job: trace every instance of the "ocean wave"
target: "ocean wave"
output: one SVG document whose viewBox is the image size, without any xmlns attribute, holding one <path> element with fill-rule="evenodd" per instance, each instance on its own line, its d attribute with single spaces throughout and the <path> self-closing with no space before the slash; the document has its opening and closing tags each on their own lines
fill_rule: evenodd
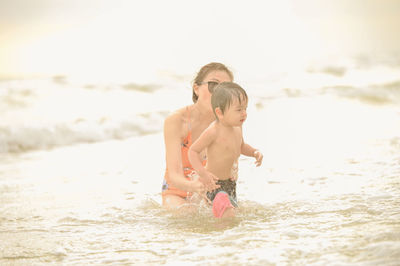
<svg viewBox="0 0 400 266">
<path fill-rule="evenodd" d="M 58 123 L 50 125 L 12 126 L 0 126 L 0 153 L 15 153 L 41 149 L 50 149 L 59 146 L 64 146 L 85 143 L 91 143 L 114 139 L 125 139 L 130 137 L 155 133 L 161 131 L 163 122 L 168 112 L 152 112 L 150 113 L 140 114 L 129 120 L 113 120 L 105 118 L 94 121 L 82 119 L 78 119 L 70 123 Z"/>
<path fill-rule="evenodd" d="M 400 80 L 395 81 L 382 84 L 376 84 L 365 87 L 343 86 L 322 87 L 321 91 L 322 94 L 328 93 L 351 99 L 357 99 L 361 101 L 373 104 L 396 104 L 400 103 Z"/>
<path fill-rule="evenodd" d="M 150 84 L 142 85 L 134 83 L 130 83 L 122 85 L 122 88 L 128 90 L 133 90 L 138 91 L 151 93 L 159 89 L 160 89 L 161 86 Z"/>
<path fill-rule="evenodd" d="M 72 79 L 67 76 L 63 75 L 56 75 L 51 78 L 52 82 L 57 86 L 72 86 L 72 85 L 84 88 L 84 89 L 97 90 L 114 90 L 119 89 L 131 91 L 135 91 L 148 93 L 152 93 L 161 88 L 162 86 L 155 84 L 140 84 L 131 82 L 125 83 L 124 82 L 120 83 L 107 82 L 99 83 L 98 81 L 93 83 L 88 83 L 85 81 L 79 81 Z"/>
<path fill-rule="evenodd" d="M 138 84 L 134 83 L 112 84 L 102 84 L 86 83 L 82 83 L 84 84 L 79 84 L 79 86 L 85 89 L 90 90 L 108 91 L 115 90 L 135 91 L 137 92 L 148 93 L 150 94 L 162 88 L 162 86 L 154 84 Z M 66 83 L 61 83 L 65 81 L 63 80 L 59 80 L 61 81 L 54 81 L 55 83 L 62 84 L 68 84 Z"/>
<path fill-rule="evenodd" d="M 161 131 L 163 121 L 173 105 L 166 97 L 176 97 L 180 91 L 160 90 L 154 85 L 138 85 L 130 82 L 123 85 L 111 85 L 96 83 L 90 87 L 79 84 L 67 77 L 61 75 L 50 78 L 36 79 L 17 79 L 3 80 L 0 84 L 0 153 L 14 153 L 42 149 L 49 149 L 59 146 L 72 145 L 80 143 L 89 143 L 115 139 L 124 139 L 129 137 L 154 133 Z"/>
<path fill-rule="evenodd" d="M 310 68 L 306 71 L 309 73 L 321 73 L 330 75 L 338 77 L 343 77 L 346 73 L 349 70 L 345 67 L 341 66 L 326 66 L 319 69 Z"/>
</svg>

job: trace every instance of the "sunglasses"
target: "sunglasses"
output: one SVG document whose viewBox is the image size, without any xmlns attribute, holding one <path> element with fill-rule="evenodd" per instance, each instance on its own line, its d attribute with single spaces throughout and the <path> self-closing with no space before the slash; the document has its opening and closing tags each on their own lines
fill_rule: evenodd
<svg viewBox="0 0 400 266">
<path fill-rule="evenodd" d="M 219 83 L 215 81 L 209 81 L 205 82 L 202 82 L 198 84 L 201 85 L 206 84 L 208 85 L 208 89 L 211 94 L 213 93 L 215 88 Z"/>
</svg>

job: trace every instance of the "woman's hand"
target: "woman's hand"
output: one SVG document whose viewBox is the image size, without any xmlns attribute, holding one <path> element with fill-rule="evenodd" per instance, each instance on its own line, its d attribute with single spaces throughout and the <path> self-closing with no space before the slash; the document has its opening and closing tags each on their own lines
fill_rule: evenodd
<svg viewBox="0 0 400 266">
<path fill-rule="evenodd" d="M 262 163 L 263 158 L 263 154 L 258 150 L 255 150 L 253 154 L 253 158 L 254 156 L 256 160 L 255 165 L 256 163 L 256 167 L 260 166 Z"/>
<path fill-rule="evenodd" d="M 200 180 L 196 179 L 195 178 L 192 182 L 191 180 L 191 192 L 200 194 L 201 195 L 205 194 L 206 192 L 205 186 L 204 185 Z"/>
<path fill-rule="evenodd" d="M 203 183 L 198 179 L 194 179 L 191 184 L 191 189 L 193 193 L 196 193 L 207 202 L 210 204 L 211 204 L 211 202 L 208 198 L 206 194 L 206 189 Z"/>
</svg>

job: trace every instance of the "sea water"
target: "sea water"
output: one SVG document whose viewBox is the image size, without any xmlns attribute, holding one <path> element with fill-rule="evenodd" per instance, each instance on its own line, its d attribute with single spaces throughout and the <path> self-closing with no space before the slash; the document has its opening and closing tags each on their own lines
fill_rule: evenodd
<svg viewBox="0 0 400 266">
<path fill-rule="evenodd" d="M 174 110 L 191 102 L 190 77 L 165 81 L 156 80 L 152 83 L 86 82 L 66 76 L 0 81 L 0 265 L 62 264 L 148 264 L 255 265 L 400 265 L 400 64 L 379 64 L 362 68 L 353 64 L 347 66 L 304 69 L 263 79 L 235 74 L 250 96 L 248 118 L 244 125 L 244 140 L 264 153 L 262 167 L 254 167 L 254 159 L 241 157 L 239 161 L 238 197 L 239 207 L 237 217 L 231 220 L 216 220 L 207 206 L 201 205 L 195 213 L 185 215 L 167 212 L 161 206 L 161 187 L 165 166 L 165 154 L 162 131 L 163 119 Z"/>
</svg>

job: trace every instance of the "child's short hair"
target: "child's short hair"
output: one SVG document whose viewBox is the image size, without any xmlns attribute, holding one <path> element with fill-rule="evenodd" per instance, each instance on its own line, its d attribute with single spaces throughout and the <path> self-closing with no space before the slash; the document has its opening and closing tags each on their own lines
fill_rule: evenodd
<svg viewBox="0 0 400 266">
<path fill-rule="evenodd" d="M 233 82 L 222 82 L 216 86 L 213 93 L 212 92 L 211 102 L 214 113 L 218 120 L 218 118 L 215 112 L 215 108 L 219 107 L 222 113 L 224 113 L 226 109 L 230 106 L 234 98 L 237 98 L 240 104 L 242 100 L 248 101 L 248 97 L 246 91 L 239 85 Z"/>
</svg>

